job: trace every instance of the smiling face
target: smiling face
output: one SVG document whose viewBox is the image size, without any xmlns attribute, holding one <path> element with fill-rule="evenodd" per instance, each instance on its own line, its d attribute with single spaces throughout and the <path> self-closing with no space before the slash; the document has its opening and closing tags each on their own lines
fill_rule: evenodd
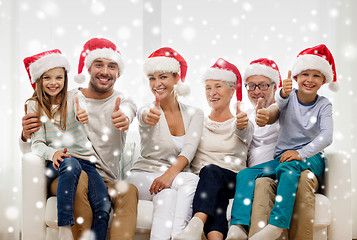
<svg viewBox="0 0 357 240">
<path fill-rule="evenodd" d="M 253 105 L 256 106 L 259 98 L 263 98 L 264 99 L 263 104 L 262 106 L 266 108 L 267 107 L 269 107 L 273 102 L 274 104 L 274 97 L 276 89 L 277 89 L 276 84 L 272 84 L 274 85 L 269 86 L 267 90 L 264 91 L 259 89 L 257 85 L 253 91 L 247 91 L 249 100 L 250 100 Z M 263 84 L 267 85 L 272 83 L 272 80 L 264 76 L 260 75 L 254 75 L 247 78 L 246 83 L 247 84 L 251 84 L 256 85 Z"/>
<path fill-rule="evenodd" d="M 58 104 L 61 99 L 60 98 L 60 93 L 64 87 L 65 81 L 65 71 L 62 67 L 58 67 L 49 70 L 42 75 L 41 78 L 42 83 L 42 87 L 46 94 L 49 96 L 51 103 Z"/>
<path fill-rule="evenodd" d="M 225 81 L 215 80 L 206 80 L 205 83 L 205 88 L 206 98 L 208 103 L 210 107 L 216 111 L 225 110 L 223 109 L 229 108 L 229 106 L 230 102 L 235 90 L 234 87 L 229 87 L 227 83 Z"/>
<path fill-rule="evenodd" d="M 154 72 L 156 73 L 148 74 L 147 77 L 148 77 L 151 91 L 154 95 L 158 94 L 159 96 L 160 101 L 165 101 L 168 97 L 173 96 L 174 91 L 174 87 L 177 83 L 179 80 L 179 76 L 176 72 L 176 74 L 168 72 Z"/>
<path fill-rule="evenodd" d="M 112 94 L 114 85 L 116 81 L 119 76 L 119 68 L 116 62 L 112 60 L 99 58 L 94 60 L 91 66 L 88 70 L 88 71 L 90 75 L 90 87 L 97 93 L 104 94 L 109 96 Z"/>
<path fill-rule="evenodd" d="M 298 85 L 298 91 L 301 94 L 308 96 L 312 96 L 312 97 L 316 96 L 317 92 L 325 82 L 325 78 L 323 74 L 320 71 L 316 70 L 305 70 L 300 73 L 296 76 L 296 80 Z"/>
</svg>

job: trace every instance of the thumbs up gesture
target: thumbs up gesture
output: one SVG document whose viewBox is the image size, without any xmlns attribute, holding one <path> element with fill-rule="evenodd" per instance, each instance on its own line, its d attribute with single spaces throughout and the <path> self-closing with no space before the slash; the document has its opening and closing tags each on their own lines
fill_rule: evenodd
<svg viewBox="0 0 357 240">
<path fill-rule="evenodd" d="M 86 111 L 80 107 L 79 101 L 78 97 L 75 98 L 76 106 L 76 114 L 77 118 L 80 122 L 84 124 L 88 123 L 88 115 Z"/>
<path fill-rule="evenodd" d="M 284 80 L 282 86 L 283 84 L 283 87 L 280 93 L 281 97 L 285 98 L 288 97 L 292 90 L 292 86 L 291 71 L 289 70 L 288 74 L 288 78 Z"/>
<path fill-rule="evenodd" d="M 242 112 L 240 108 L 241 103 L 242 102 L 238 101 L 236 107 L 236 127 L 238 130 L 242 130 L 246 128 L 248 124 L 249 119 L 248 119 L 247 115 L 243 110 Z"/>
<path fill-rule="evenodd" d="M 144 115 L 143 118 L 144 122 L 149 125 L 154 126 L 156 125 L 160 118 L 161 113 L 160 106 L 160 102 L 159 95 L 157 94 L 155 94 L 155 103 L 153 107 L 152 106 L 148 112 L 143 114 Z"/>
<path fill-rule="evenodd" d="M 259 98 L 257 103 L 256 110 L 256 117 L 255 119 L 258 126 L 263 127 L 268 123 L 269 119 L 269 111 L 262 106 L 263 104 L 264 99 L 263 98 Z"/>
<path fill-rule="evenodd" d="M 112 118 L 112 122 L 117 130 L 120 131 L 124 131 L 128 129 L 129 127 L 129 120 L 122 110 L 120 108 L 121 98 L 119 97 L 117 97 L 114 110 L 113 109 Z"/>
</svg>

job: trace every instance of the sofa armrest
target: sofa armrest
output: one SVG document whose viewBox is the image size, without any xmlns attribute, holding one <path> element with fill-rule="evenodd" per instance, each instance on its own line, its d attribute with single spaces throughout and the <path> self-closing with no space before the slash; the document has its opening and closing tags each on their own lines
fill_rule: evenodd
<svg viewBox="0 0 357 240">
<path fill-rule="evenodd" d="M 325 193 L 328 198 L 331 202 L 332 215 L 333 217 L 332 222 L 328 229 L 328 239 L 336 240 L 339 239 L 352 239 L 352 213 L 351 190 L 351 162 L 350 157 L 346 153 L 340 152 L 326 152 L 325 156 L 327 159 L 327 165 L 325 171 Z"/>
<path fill-rule="evenodd" d="M 44 220 L 45 213 L 46 195 L 45 160 L 31 153 L 23 154 L 22 161 L 22 229 L 22 240 L 32 239 L 45 240 L 45 228 L 46 228 Z"/>
</svg>

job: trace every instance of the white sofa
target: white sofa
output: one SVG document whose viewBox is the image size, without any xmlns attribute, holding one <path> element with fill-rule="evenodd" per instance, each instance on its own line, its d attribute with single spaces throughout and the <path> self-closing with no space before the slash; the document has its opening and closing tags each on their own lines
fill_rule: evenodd
<svg viewBox="0 0 357 240">
<path fill-rule="evenodd" d="M 324 191 L 326 196 L 320 194 L 316 194 L 316 205 L 314 225 L 314 240 L 352 240 L 351 203 L 351 185 L 350 158 L 346 155 L 340 152 L 327 152 L 328 165 L 325 175 Z M 23 155 L 22 167 L 23 199 L 23 204 L 22 239 L 26 240 L 30 240 L 34 239 L 39 240 L 56 240 L 58 235 L 57 218 L 56 198 L 52 197 L 46 201 L 44 166 L 44 160 L 30 153 Z M 140 200 L 138 206 L 138 214 L 135 240 L 140 240 L 149 239 L 153 207 L 152 202 Z M 122 165 L 121 174 L 125 177 L 125 173 L 131 166 L 133 159 L 137 159 L 140 149 L 136 143 L 137 139 L 129 135 L 127 141 L 124 151 L 124 160 Z M 227 218 L 230 219 L 231 203 L 227 211 Z"/>
</svg>

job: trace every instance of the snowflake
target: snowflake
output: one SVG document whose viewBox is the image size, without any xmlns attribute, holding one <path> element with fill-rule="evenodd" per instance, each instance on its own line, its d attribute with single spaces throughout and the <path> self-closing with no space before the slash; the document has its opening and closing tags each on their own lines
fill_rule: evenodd
<svg viewBox="0 0 357 240">
<path fill-rule="evenodd" d="M 78 217 L 76 220 L 76 221 L 78 224 L 82 224 L 84 221 L 83 217 Z"/>
<path fill-rule="evenodd" d="M 246 198 L 243 200 L 243 204 L 247 206 L 251 204 L 251 200 L 247 198 Z"/>
<path fill-rule="evenodd" d="M 281 195 L 277 195 L 275 201 L 277 202 L 281 202 L 283 199 Z"/>
<path fill-rule="evenodd" d="M 8 207 L 5 211 L 5 214 L 8 219 L 11 220 L 17 219 L 17 218 L 19 215 L 19 210 L 15 207 L 13 206 Z"/>
</svg>

